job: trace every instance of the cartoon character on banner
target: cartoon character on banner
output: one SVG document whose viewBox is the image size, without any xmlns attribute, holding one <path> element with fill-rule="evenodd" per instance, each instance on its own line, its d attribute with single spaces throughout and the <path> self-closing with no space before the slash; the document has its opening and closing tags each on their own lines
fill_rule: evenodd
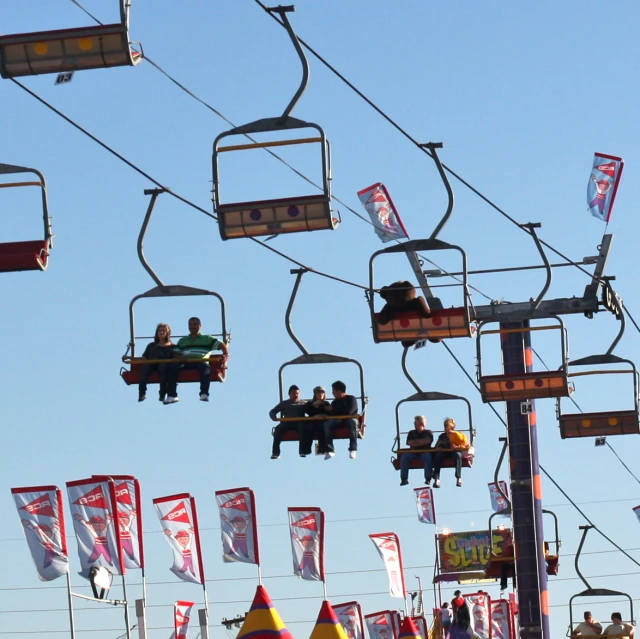
<svg viewBox="0 0 640 639">
<path fill-rule="evenodd" d="M 302 578 L 313 579 L 317 578 L 317 572 L 315 562 L 315 555 L 314 551 L 316 544 L 315 531 L 308 531 L 309 533 L 302 537 L 298 537 L 295 532 L 291 533 L 292 538 L 302 548 L 302 557 L 297 570 L 299 571 Z"/>
<path fill-rule="evenodd" d="M 388 567 L 388 571 L 389 577 L 391 584 L 391 591 L 398 593 L 403 593 L 402 581 L 399 572 L 397 561 L 397 557 L 393 554 L 389 554 L 386 558 L 386 563 Z"/>
<path fill-rule="evenodd" d="M 346 634 L 349 639 L 358 639 L 357 612 L 353 608 L 349 607 L 341 614 L 341 622 Z"/>
<path fill-rule="evenodd" d="M 418 518 L 420 522 L 430 524 L 435 524 L 435 515 L 433 507 L 432 496 L 430 489 L 424 489 L 417 492 L 418 502 L 418 512 L 419 510 Z"/>
<path fill-rule="evenodd" d="M 230 546 L 224 549 L 225 554 L 237 556 L 244 559 L 249 559 L 249 554 L 246 531 L 251 521 L 250 517 L 245 518 L 239 515 L 229 519 L 226 515 L 222 514 L 221 519 L 225 521 L 231 526 L 233 533 Z M 225 542 L 227 541 L 226 537 Z"/>
<path fill-rule="evenodd" d="M 489 620 L 487 616 L 488 608 L 487 593 L 479 592 L 478 594 L 468 597 L 468 604 L 472 604 L 471 614 L 474 632 L 483 639 L 488 638 L 489 624 Z"/>
<path fill-rule="evenodd" d="M 181 573 L 185 573 L 190 572 L 195 578 L 196 575 L 193 564 L 193 557 L 191 547 L 194 534 L 194 528 L 190 526 L 189 530 L 181 529 L 174 536 L 169 529 L 164 529 L 164 534 L 174 541 L 183 558 L 183 566 L 176 572 Z"/>
<path fill-rule="evenodd" d="M 121 547 L 129 558 L 131 560 L 135 562 L 136 560 L 132 539 L 131 530 L 134 521 L 137 514 L 136 510 L 126 511 L 118 509 L 117 514 L 119 530 L 120 530 Z"/>
<path fill-rule="evenodd" d="M 107 538 L 105 533 L 112 520 L 111 515 L 106 511 L 106 517 L 93 516 L 88 520 L 84 520 L 81 514 L 77 513 L 73 515 L 73 518 L 85 527 L 93 539 L 94 543 L 94 547 L 92 552 L 88 559 L 89 564 L 95 562 L 101 555 L 109 565 L 114 566 L 113 561 L 108 546 Z"/>
<path fill-rule="evenodd" d="M 590 177 L 594 184 L 596 189 L 596 194 L 594 199 L 589 204 L 589 208 L 597 208 L 601 216 L 604 216 L 604 211 L 607 194 L 613 185 L 612 181 L 605 179 L 597 180 L 596 176 L 592 173 Z"/>
<path fill-rule="evenodd" d="M 44 550 L 44 555 L 42 568 L 45 569 L 51 566 L 56 556 L 66 559 L 64 555 L 56 550 L 53 540 L 59 532 L 59 528 L 56 520 L 54 519 L 51 526 L 47 524 L 36 524 L 31 522 L 26 519 L 20 519 L 25 530 L 31 530 Z"/>
<path fill-rule="evenodd" d="M 391 639 L 387 622 L 386 618 L 382 617 L 381 619 L 375 622 L 369 626 L 370 634 L 377 635 L 378 639 Z"/>
</svg>

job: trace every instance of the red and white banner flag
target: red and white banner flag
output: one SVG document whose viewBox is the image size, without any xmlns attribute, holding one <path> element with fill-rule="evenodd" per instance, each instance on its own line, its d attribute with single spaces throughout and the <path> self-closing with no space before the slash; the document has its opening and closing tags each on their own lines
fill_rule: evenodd
<svg viewBox="0 0 640 639">
<path fill-rule="evenodd" d="M 196 509 L 194 498 L 185 493 L 152 500 L 163 532 L 173 552 L 173 563 L 170 569 L 174 574 L 184 581 L 193 583 L 204 584 L 204 572 L 202 560 Z"/>
<path fill-rule="evenodd" d="M 124 561 L 125 568 L 129 569 L 144 568 L 144 563 L 141 504 L 140 486 L 138 480 L 131 476 L 113 475 L 111 476 L 93 476 L 94 479 L 112 479 L 115 483 L 115 492 L 117 508 L 117 523 L 119 530 L 122 556 Z"/>
<path fill-rule="evenodd" d="M 383 243 L 393 240 L 400 239 L 408 239 L 408 234 L 393 203 L 385 186 L 381 183 L 377 183 L 369 187 L 358 192 L 358 196 L 371 218 L 376 233 Z"/>
<path fill-rule="evenodd" d="M 502 480 L 498 482 L 500 490 L 499 491 L 495 482 L 488 483 L 491 501 L 491 505 L 494 512 L 499 513 L 509 508 L 509 502 L 507 501 L 509 497 L 508 487 L 506 482 Z M 504 514 L 503 516 L 509 516 L 509 514 Z"/>
<path fill-rule="evenodd" d="M 257 521 L 254 494 L 249 488 L 239 488 L 215 492 L 221 523 L 221 531 L 223 551 L 223 561 L 228 562 L 241 562 L 259 565 L 259 554 Z"/>
<path fill-rule="evenodd" d="M 491 601 L 489 593 L 480 592 L 473 594 L 467 594 L 463 595 L 469 607 L 470 613 L 471 626 L 476 634 L 481 639 L 489 639 L 491 636 Z"/>
<path fill-rule="evenodd" d="M 513 622 L 511 614 L 509 602 L 505 600 L 500 600 L 491 602 L 491 617 L 492 639 L 514 639 L 513 628 Z"/>
<path fill-rule="evenodd" d="M 348 638 L 349 639 L 365 639 L 362 611 L 359 603 L 354 601 L 332 606 Z"/>
<path fill-rule="evenodd" d="M 43 581 L 52 581 L 67 573 L 69 569 L 69 563 L 66 542 L 62 496 L 61 491 L 55 486 L 41 486 L 39 487 L 23 487 L 11 489 L 29 548 L 37 570 L 39 578 Z"/>
<path fill-rule="evenodd" d="M 293 561 L 294 575 L 306 580 L 324 581 L 324 514 L 320 508 L 299 508 L 289 507 L 288 512 Z"/>
<path fill-rule="evenodd" d="M 428 487 L 414 489 L 418 516 L 419 521 L 426 524 L 436 524 L 436 519 L 435 506 L 432 489 Z"/>
<path fill-rule="evenodd" d="M 612 213 L 614 203 L 624 166 L 624 162 L 621 157 L 607 155 L 599 153 L 595 153 L 587 190 L 587 200 L 589 209 L 592 215 L 608 223 Z"/>
<path fill-rule="evenodd" d="M 395 533 L 380 533 L 369 535 L 381 556 L 389 579 L 389 591 L 391 597 L 406 598 L 406 592 L 403 567 L 399 539 Z"/>
<path fill-rule="evenodd" d="M 633 510 L 637 517 L 640 522 L 640 506 L 636 506 L 638 507 L 633 508 Z"/>
<path fill-rule="evenodd" d="M 374 613 L 365 616 L 365 623 L 371 639 L 398 639 L 400 626 L 400 617 L 398 611 L 391 611 L 387 610 Z"/>
<path fill-rule="evenodd" d="M 194 602 L 180 601 L 176 601 L 174 604 L 174 627 L 175 639 L 186 639 L 187 637 L 191 613 Z"/>
<path fill-rule="evenodd" d="M 114 482 L 109 479 L 90 478 L 66 483 L 70 509 L 77 541 L 79 557 L 82 569 L 80 574 L 87 579 L 90 569 L 95 566 L 103 567 L 113 574 L 125 574 L 126 570 L 119 551 L 120 545 L 119 528 L 115 525 L 114 518 L 116 499 Z"/>
</svg>

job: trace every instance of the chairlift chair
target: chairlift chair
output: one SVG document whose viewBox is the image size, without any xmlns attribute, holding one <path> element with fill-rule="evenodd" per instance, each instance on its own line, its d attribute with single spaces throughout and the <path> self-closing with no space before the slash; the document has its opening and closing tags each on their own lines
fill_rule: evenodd
<svg viewBox="0 0 640 639">
<path fill-rule="evenodd" d="M 567 358 L 566 331 L 563 323 L 559 316 L 555 318 L 559 325 L 531 326 L 514 328 L 484 329 L 484 322 L 479 326 L 477 336 L 477 348 L 478 378 L 482 400 L 485 403 L 501 401 L 524 401 L 534 399 L 560 397 L 565 397 L 569 395 L 569 385 L 567 375 Z M 493 375 L 484 375 L 482 368 L 481 344 L 483 335 L 498 334 L 502 337 L 509 333 L 516 332 L 523 333 L 551 329 L 556 329 L 560 331 L 561 351 L 562 364 L 558 370 L 551 370 Z M 527 359 L 532 355 L 529 348 L 522 356 Z"/>
<path fill-rule="evenodd" d="M 143 56 L 142 52 L 132 48 L 129 39 L 129 16 L 130 0 L 119 0 L 120 10 L 120 22 L 106 25 L 99 24 L 94 26 L 18 34 L 0 36 L 0 75 L 6 79 L 34 75 L 120 66 L 133 66 L 138 64 Z"/>
<path fill-rule="evenodd" d="M 573 378 L 586 375 L 631 374 L 633 381 L 633 390 L 634 408 L 630 410 L 619 410 L 583 413 L 563 413 L 560 397 L 557 401 L 557 415 L 562 439 L 580 437 L 602 437 L 606 436 L 636 434 L 640 434 L 638 372 L 633 362 L 611 354 L 591 356 L 567 363 L 570 369 L 576 366 L 591 366 L 612 364 L 625 367 L 612 370 L 597 371 L 591 370 L 576 372 L 569 372 L 568 377 Z"/>
<path fill-rule="evenodd" d="M 437 340 L 460 337 L 471 337 L 474 329 L 471 325 L 469 297 L 467 281 L 467 259 L 463 248 L 435 239 L 424 239 L 420 240 L 411 240 L 376 251 L 369 260 L 369 285 L 368 298 L 371 316 L 374 343 L 406 341 L 416 341 L 424 339 L 433 339 Z M 416 253 L 420 251 L 435 251 L 438 250 L 456 250 L 461 254 L 463 269 L 462 279 L 457 285 L 463 290 L 462 306 L 441 309 L 431 308 L 431 317 L 423 318 L 416 312 L 397 312 L 389 323 L 382 325 L 378 323 L 379 315 L 375 310 L 375 296 L 377 292 L 374 285 L 374 260 L 381 255 L 404 253 Z"/>
<path fill-rule="evenodd" d="M 0 272 L 32 271 L 30 270 L 43 271 L 47 268 L 50 251 L 53 245 L 53 237 L 48 209 L 47 195 L 45 178 L 39 171 L 29 168 L 6 164 L 0 164 L 0 176 L 23 173 L 33 173 L 38 177 L 38 181 L 24 181 L 0 183 L 0 189 L 7 188 L 36 186 L 41 188 L 42 211 L 44 226 L 44 239 L 38 240 L 0 243 Z"/>
<path fill-rule="evenodd" d="M 308 62 L 286 15 L 287 11 L 293 11 L 295 7 L 276 7 L 268 11 L 278 13 L 293 43 L 302 63 L 303 75 L 300 86 L 281 117 L 261 119 L 219 134 L 213 144 L 213 193 L 214 209 L 218 218 L 219 232 L 223 240 L 239 238 L 277 235 L 287 233 L 335 229 L 341 220 L 333 217 L 331 209 L 331 188 L 330 147 L 324 131 L 319 125 L 293 118 L 290 114 L 304 91 L 308 82 L 309 71 Z M 322 179 L 319 193 L 308 195 L 297 195 L 273 199 L 238 202 L 222 202 L 220 195 L 219 159 L 222 153 L 245 151 L 304 144 L 312 144 L 320 148 Z M 313 129 L 317 135 L 313 137 L 299 135 L 295 137 L 259 143 L 251 136 L 256 133 L 280 132 L 297 132 L 302 129 Z M 221 146 L 221 141 L 231 136 L 244 136 L 249 139 L 250 143 Z"/>
<path fill-rule="evenodd" d="M 395 413 L 396 417 L 396 436 L 394 442 L 393 452 L 395 456 L 391 458 L 391 462 L 396 470 L 401 470 L 401 459 L 404 454 L 429 452 L 436 453 L 445 450 L 436 448 L 428 449 L 402 448 L 402 436 L 408 434 L 401 431 L 400 418 L 400 408 L 402 404 L 410 402 L 417 402 L 451 400 L 463 401 L 466 405 L 468 418 L 468 428 L 455 428 L 461 432 L 467 434 L 470 446 L 468 450 L 462 451 L 462 466 L 468 468 L 473 467 L 475 430 L 472 420 L 471 404 L 465 397 L 438 392 L 418 392 L 396 403 Z M 422 469 L 422 460 L 413 458 L 409 464 L 409 469 Z M 455 460 L 448 458 L 443 460 L 442 468 L 454 468 Z M 433 440 L 436 440 L 441 431 L 435 431 Z"/>
</svg>

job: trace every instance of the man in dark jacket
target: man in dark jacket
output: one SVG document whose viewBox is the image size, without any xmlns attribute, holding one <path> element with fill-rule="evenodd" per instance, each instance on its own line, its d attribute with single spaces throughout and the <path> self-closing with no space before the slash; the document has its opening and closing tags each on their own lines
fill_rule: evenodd
<svg viewBox="0 0 640 639">
<path fill-rule="evenodd" d="M 336 429 L 341 426 L 346 426 L 349 430 L 349 456 L 352 460 L 356 458 L 357 445 L 357 417 L 351 418 L 335 419 L 328 419 L 324 424 L 325 446 L 325 460 L 328 460 L 335 456 L 333 441 L 333 434 Z M 329 414 L 336 417 L 343 417 L 358 414 L 358 405 L 356 397 L 352 395 L 347 395 L 346 390 L 346 385 L 341 381 L 337 381 L 332 384 L 332 393 L 335 398 L 330 407 L 326 407 Z"/>
<path fill-rule="evenodd" d="M 305 408 L 306 402 L 300 399 L 300 393 L 299 389 L 296 385 L 292 385 L 288 390 L 289 399 L 282 401 L 269 412 L 269 416 L 272 421 L 279 422 L 277 415 L 279 412 L 282 418 L 297 418 L 306 417 Z M 280 455 L 280 445 L 282 440 L 283 434 L 286 430 L 295 430 L 298 432 L 299 446 L 299 453 L 301 457 L 306 457 L 306 451 L 307 447 L 306 434 L 307 423 L 303 421 L 297 422 L 281 422 L 274 428 L 272 452 L 271 459 L 278 459 Z M 313 428 L 310 423 L 309 428 Z"/>
</svg>

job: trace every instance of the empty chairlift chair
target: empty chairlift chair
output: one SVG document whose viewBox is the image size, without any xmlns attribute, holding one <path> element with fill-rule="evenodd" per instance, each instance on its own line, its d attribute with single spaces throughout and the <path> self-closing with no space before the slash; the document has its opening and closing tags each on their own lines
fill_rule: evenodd
<svg viewBox="0 0 640 639">
<path fill-rule="evenodd" d="M 4 189 L 19 187 L 39 187 L 41 192 L 42 212 L 44 227 L 44 239 L 0 243 L 0 273 L 22 271 L 43 271 L 47 268 L 53 237 L 49 216 L 45 178 L 39 171 L 29 168 L 5 164 L 0 164 L 0 178 L 9 175 L 23 173 L 32 173 L 39 177 L 37 181 L 0 182 L 0 199 Z M 15 211 L 14 213 L 22 217 L 23 211 Z"/>
<path fill-rule="evenodd" d="M 557 399 L 557 415 L 562 438 L 589 437 L 599 437 L 615 435 L 640 434 L 638 386 L 638 373 L 634 364 L 630 361 L 611 354 L 592 356 L 569 362 L 569 371 L 568 376 L 572 378 L 588 375 L 607 375 L 616 374 L 631 375 L 633 382 L 633 408 L 625 410 L 615 410 L 580 413 L 564 413 L 562 409 L 561 400 Z M 612 364 L 619 367 L 613 370 L 598 370 L 571 372 L 572 368 L 578 366 L 591 366 Z"/>
<path fill-rule="evenodd" d="M 567 375 L 567 363 L 566 332 L 562 321 L 556 317 L 557 324 L 543 326 L 510 328 L 506 326 L 497 329 L 485 330 L 484 323 L 478 328 L 477 343 L 478 377 L 482 399 L 485 403 L 501 401 L 524 401 L 534 399 L 564 397 L 569 396 L 569 387 Z M 551 329 L 556 329 L 560 331 L 561 365 L 557 370 L 533 371 L 521 373 L 504 373 L 496 375 L 487 375 L 483 372 L 481 350 L 482 337 L 491 334 L 499 334 L 502 340 L 507 334 L 516 332 L 523 333 Z M 532 350 L 530 346 L 525 348 L 522 354 L 523 361 L 526 367 L 531 367 L 533 360 Z"/>
<path fill-rule="evenodd" d="M 215 140 L 213 150 L 213 193 L 214 209 L 218 219 L 219 231 L 223 240 L 332 229 L 337 227 L 339 219 L 333 217 L 331 209 L 331 194 L 330 185 L 331 175 L 329 143 L 322 128 L 316 124 L 294 118 L 289 116 L 306 87 L 309 73 L 308 62 L 288 20 L 286 13 L 295 9 L 292 7 L 279 7 L 268 10 L 279 15 L 295 47 L 303 66 L 303 75 L 301 84 L 281 117 L 258 120 L 222 133 Z M 322 174 L 320 192 L 276 198 L 236 202 L 223 202 L 220 195 L 219 161 L 220 154 L 303 144 L 312 144 L 319 148 Z M 257 142 L 252 136 L 257 133 L 297 133 L 303 129 L 312 129 L 316 135 L 312 137 L 300 135 L 273 141 Z M 250 143 L 221 146 L 221 141 L 231 136 L 242 136 L 249 139 Z"/>
<path fill-rule="evenodd" d="M 132 66 L 138 64 L 143 57 L 141 52 L 132 48 L 129 39 L 129 0 L 119 0 L 120 12 L 120 22 L 111 24 L 9 35 L 0 35 L 0 75 L 5 79 L 25 76 L 120 66 Z"/>
</svg>

